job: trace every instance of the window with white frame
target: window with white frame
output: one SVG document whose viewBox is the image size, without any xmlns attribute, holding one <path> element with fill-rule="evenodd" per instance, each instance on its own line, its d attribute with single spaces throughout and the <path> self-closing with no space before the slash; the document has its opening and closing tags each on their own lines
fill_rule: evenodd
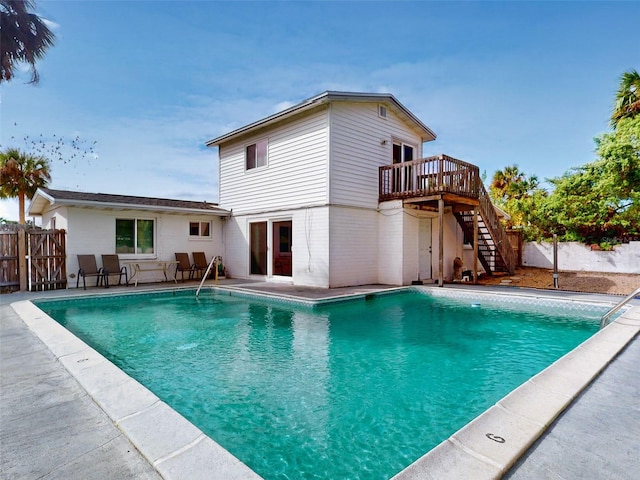
<svg viewBox="0 0 640 480">
<path fill-rule="evenodd" d="M 116 254 L 150 255 L 155 254 L 156 250 L 155 245 L 155 219 L 146 219 L 128 218 L 126 219 L 116 219 L 116 230 L 115 234 Z"/>
<path fill-rule="evenodd" d="M 267 165 L 267 157 L 268 143 L 267 139 L 263 139 L 255 143 L 247 146 L 245 150 L 245 164 L 246 170 L 249 170 L 265 166 Z"/>
<path fill-rule="evenodd" d="M 189 222 L 189 236 L 192 237 L 207 237 L 207 238 L 211 236 L 211 222 Z"/>
</svg>

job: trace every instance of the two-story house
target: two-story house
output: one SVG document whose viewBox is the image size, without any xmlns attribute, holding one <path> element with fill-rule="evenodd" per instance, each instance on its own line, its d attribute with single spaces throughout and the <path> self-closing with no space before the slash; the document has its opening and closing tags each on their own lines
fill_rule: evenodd
<svg viewBox="0 0 640 480">
<path fill-rule="evenodd" d="M 473 244 L 473 211 L 478 219 L 476 249 L 484 238 L 486 246 L 484 269 L 493 269 L 504 260 L 496 248 L 495 235 L 486 232 L 490 220 L 496 229 L 500 228 L 475 166 L 443 156 L 423 159 L 423 144 L 437 138 L 431 130 L 390 94 L 350 93 L 328 91 L 285 110 L 211 140 L 205 145 L 218 148 L 220 196 L 219 207 L 232 212 L 225 226 L 225 262 L 234 277 L 289 281 L 301 285 L 333 287 L 367 284 L 406 285 L 418 280 L 453 278 L 453 261 L 458 256 L 471 268 L 482 252 L 474 256 L 472 247 L 465 250 L 465 237 Z M 483 221 L 486 214 L 494 216 Z"/>
</svg>

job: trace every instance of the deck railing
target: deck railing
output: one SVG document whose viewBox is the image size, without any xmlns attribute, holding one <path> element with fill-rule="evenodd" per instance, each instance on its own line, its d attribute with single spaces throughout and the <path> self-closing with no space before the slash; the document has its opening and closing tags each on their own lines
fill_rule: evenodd
<svg viewBox="0 0 640 480">
<path fill-rule="evenodd" d="M 389 165 L 381 166 L 379 170 L 379 201 L 383 201 L 416 197 L 422 197 L 444 193 L 448 193 L 477 199 L 479 195 L 480 179 L 478 166 L 444 155 L 440 155 L 421 159 Z"/>
</svg>

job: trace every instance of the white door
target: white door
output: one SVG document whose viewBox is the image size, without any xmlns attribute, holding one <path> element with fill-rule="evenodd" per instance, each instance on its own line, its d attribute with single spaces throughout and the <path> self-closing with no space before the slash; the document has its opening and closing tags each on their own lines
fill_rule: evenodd
<svg viewBox="0 0 640 480">
<path fill-rule="evenodd" d="M 422 280 L 432 278 L 432 258 L 431 254 L 432 250 L 432 243 L 431 230 L 432 220 L 429 218 L 419 218 L 419 251 L 418 255 L 419 277 Z"/>
</svg>

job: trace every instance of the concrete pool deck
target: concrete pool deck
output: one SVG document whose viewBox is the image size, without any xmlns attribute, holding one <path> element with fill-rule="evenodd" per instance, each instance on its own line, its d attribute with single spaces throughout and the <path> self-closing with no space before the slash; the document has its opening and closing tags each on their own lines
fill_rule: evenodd
<svg viewBox="0 0 640 480">
<path fill-rule="evenodd" d="M 0 478 L 260 478 L 152 394 L 59 326 L 24 300 L 158 290 L 158 285 L 136 287 L 6 294 L 0 296 Z M 636 373 L 640 358 L 640 307 L 637 303 L 620 319 L 499 402 L 488 411 L 396 476 L 400 478 L 515 478 L 635 478 L 640 447 L 640 379 Z M 238 290 L 315 300 L 373 293 L 390 287 L 368 286 L 329 290 L 278 284 L 221 281 L 219 285 Z M 505 287 L 455 286 L 461 290 L 560 298 L 587 302 L 616 303 L 620 297 L 539 291 Z M 568 409 L 558 417 L 563 407 Z"/>
</svg>

